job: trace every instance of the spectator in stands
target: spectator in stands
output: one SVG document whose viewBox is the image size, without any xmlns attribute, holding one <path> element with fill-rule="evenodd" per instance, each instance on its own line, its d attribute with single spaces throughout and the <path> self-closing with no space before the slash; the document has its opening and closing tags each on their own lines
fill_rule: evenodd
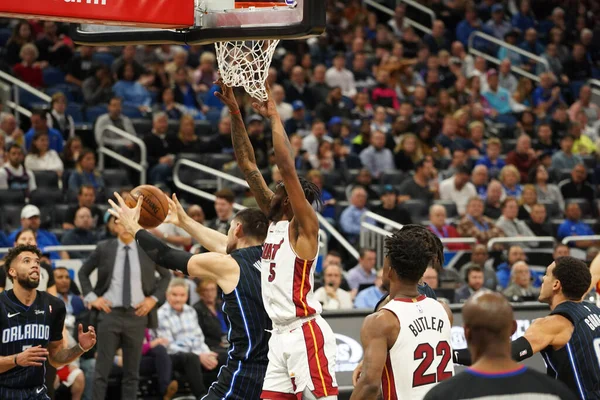
<svg viewBox="0 0 600 400">
<path fill-rule="evenodd" d="M 67 231 L 61 239 L 61 244 L 66 246 L 71 245 L 94 245 L 99 241 L 93 230 L 93 218 L 90 209 L 86 207 L 81 207 L 76 211 L 74 223 L 75 228 Z M 72 259 L 83 259 L 87 257 L 88 252 L 70 251 L 68 256 Z"/>
<path fill-rule="evenodd" d="M 552 257 L 555 260 L 560 257 L 570 256 L 570 250 L 569 246 L 561 243 L 559 243 L 554 246 Z"/>
<path fill-rule="evenodd" d="M 525 222 L 517 218 L 519 209 L 518 202 L 514 197 L 507 197 L 502 203 L 502 216 L 497 221 L 495 225 L 503 231 L 506 237 L 528 237 L 535 236 L 533 232 L 529 228 Z M 523 246 L 534 247 L 538 247 L 538 242 L 525 242 Z"/>
<path fill-rule="evenodd" d="M 201 206 L 200 205 L 192 204 L 187 209 L 187 214 L 195 221 L 201 224 L 205 224 L 205 215 L 203 210 Z"/>
<path fill-rule="evenodd" d="M 504 191 L 500 182 L 496 180 L 492 180 L 488 185 L 486 194 L 485 199 L 485 204 L 484 215 L 494 220 L 498 219 L 501 214 L 501 202 L 505 199 L 506 195 Z"/>
<path fill-rule="evenodd" d="M 222 302 L 220 298 L 216 281 L 209 278 L 203 278 L 196 289 L 201 299 L 193 305 L 197 315 L 200 327 L 205 336 L 205 342 L 212 351 L 221 354 L 225 352 L 229 346 L 227 339 L 227 334 L 228 328 L 225 320 L 226 316 L 222 310 Z"/>
<path fill-rule="evenodd" d="M 528 226 L 535 236 L 554 236 L 553 231 L 551 225 L 547 221 L 547 215 L 546 208 L 543 204 L 537 203 L 532 206 L 530 214 L 530 220 L 526 222 Z"/>
<path fill-rule="evenodd" d="M 323 307 L 323 310 L 339 310 L 350 309 L 353 307 L 352 300 L 352 294 L 349 292 L 340 288 L 342 281 L 342 270 L 340 265 L 332 264 L 323 269 L 323 275 L 324 285 L 315 291 L 315 299 L 321 303 Z"/>
<path fill-rule="evenodd" d="M 348 97 L 354 97 L 356 94 L 356 87 L 353 73 L 345 68 L 345 57 L 343 53 L 338 53 L 333 60 L 333 66 L 327 70 L 325 77 L 327 85 L 331 87 L 340 87 L 342 91 L 342 95 Z"/>
<path fill-rule="evenodd" d="M 569 128 L 569 134 L 574 138 L 573 146 L 573 150 L 572 150 L 575 155 L 594 155 L 596 152 L 596 146 L 592 140 L 586 135 L 582 133 L 585 128 L 586 127 L 581 125 L 578 121 L 572 121 Z"/>
<path fill-rule="evenodd" d="M 63 138 L 60 132 L 47 126 L 46 112 L 42 110 L 33 110 L 30 119 L 31 123 L 31 127 L 25 134 L 25 144 L 26 148 L 30 148 L 35 134 L 43 132 L 48 134 L 49 142 L 49 148 L 60 154 L 63 150 Z"/>
<path fill-rule="evenodd" d="M 27 20 L 19 20 L 14 27 L 13 32 L 11 36 L 6 43 L 5 52 L 6 62 L 11 66 L 12 66 L 18 63 L 20 59 L 20 51 L 25 44 L 34 42 L 34 36 L 32 32 L 31 26 Z"/>
<path fill-rule="evenodd" d="M 551 115 L 558 106 L 565 103 L 562 97 L 560 87 L 555 85 L 556 83 L 554 75 L 549 72 L 540 74 L 540 83 L 533 93 L 533 106 L 537 108 L 538 112 L 542 115 Z"/>
<path fill-rule="evenodd" d="M 537 159 L 535 151 L 531 146 L 531 138 L 527 135 L 521 135 L 517 140 L 515 150 L 509 152 L 506 158 L 506 164 L 515 166 L 520 175 L 519 182 L 527 182 L 529 170 L 534 167 L 537 162 Z"/>
<path fill-rule="evenodd" d="M 388 170 L 395 170 L 394 158 L 391 150 L 385 147 L 386 138 L 384 133 L 380 131 L 376 131 L 371 134 L 370 146 L 363 150 L 360 154 L 360 159 L 364 167 L 368 169 L 372 176 L 376 179 L 380 179 L 383 173 Z"/>
<path fill-rule="evenodd" d="M 537 132 L 537 141 L 534 146 L 533 146 L 539 161 L 539 157 L 544 153 L 547 153 L 551 155 L 558 149 L 558 145 L 556 140 L 553 136 L 552 132 L 551 127 L 548 123 L 542 123 L 538 125 Z"/>
<path fill-rule="evenodd" d="M 467 300 L 474 294 L 482 290 L 488 290 L 484 286 L 484 272 L 479 266 L 473 265 L 466 272 L 466 284 L 462 287 L 456 290 L 454 299 L 454 303 L 463 303 Z"/>
<path fill-rule="evenodd" d="M 440 287 L 439 276 L 437 269 L 431 266 L 428 266 L 425 271 L 421 280 L 422 283 L 425 284 L 435 290 L 439 288 Z"/>
<path fill-rule="evenodd" d="M 453 176 L 442 181 L 439 188 L 440 198 L 442 200 L 448 200 L 453 202 L 456 204 L 459 215 L 464 215 L 469 199 L 477 195 L 477 191 L 474 185 L 469 180 L 470 176 L 470 172 L 468 168 L 464 166 L 459 166 Z"/>
<path fill-rule="evenodd" d="M 135 67 L 130 63 L 126 63 L 123 67 L 123 71 L 121 79 L 114 84 L 112 89 L 115 95 L 123 99 L 123 105 L 137 109 L 142 113 L 150 111 L 151 101 L 152 101 L 151 96 L 147 89 L 138 82 L 136 81 L 135 74 Z"/>
<path fill-rule="evenodd" d="M 0 189 L 4 190 L 8 189 L 25 191 L 27 193 L 33 192 L 37 187 L 35 177 L 32 171 L 28 170 L 23 166 L 24 156 L 22 147 L 15 143 L 13 143 L 8 148 L 7 153 L 7 160 L 0 170 Z"/>
<path fill-rule="evenodd" d="M 349 106 L 342 101 L 342 91 L 340 87 L 333 87 L 329 93 L 325 102 L 319 103 L 315 109 L 315 117 L 322 121 L 330 121 L 332 117 L 349 118 L 351 110 Z M 301 100 L 309 107 L 305 99 Z"/>
<path fill-rule="evenodd" d="M 486 22 L 484 26 L 485 30 L 495 37 L 500 40 L 504 39 L 505 35 L 513 29 L 510 23 L 504 19 L 504 9 L 502 4 L 494 4 L 491 8 L 491 19 Z"/>
<path fill-rule="evenodd" d="M 65 112 L 67 107 L 67 97 L 61 92 L 53 94 L 51 101 L 51 111 L 46 114 L 47 118 L 47 124 L 49 128 L 58 130 L 62 135 L 63 139 L 66 141 L 71 137 L 75 136 L 75 124 L 73 118 Z"/>
<path fill-rule="evenodd" d="M 538 56 L 542 54 L 544 50 L 544 46 L 538 41 L 537 32 L 536 28 L 530 28 L 525 31 L 524 40 L 519 46 L 522 49 L 528 52 Z M 536 66 L 536 61 L 526 56 L 522 56 L 522 66 L 527 69 L 534 71 Z"/>
<path fill-rule="evenodd" d="M 318 151 L 319 143 L 323 140 L 327 141 L 331 141 L 331 138 L 325 136 L 327 132 L 325 128 L 325 123 L 319 120 L 315 120 L 312 124 L 311 133 L 302 139 L 302 149 L 306 151 L 310 156 L 316 156 Z"/>
<path fill-rule="evenodd" d="M 535 170 L 535 177 L 534 181 L 538 200 L 543 202 L 550 201 L 558 204 L 561 210 L 564 210 L 564 201 L 563 196 L 559 187 L 553 184 L 548 184 L 549 176 L 547 169 L 542 165 L 538 165 Z"/>
<path fill-rule="evenodd" d="M 481 157 L 477 160 L 475 165 L 484 165 L 487 167 L 489 174 L 491 178 L 497 178 L 500 173 L 501 169 L 506 165 L 504 160 L 499 157 L 501 153 L 501 143 L 499 139 L 495 138 L 489 138 L 486 143 L 486 155 Z"/>
<path fill-rule="evenodd" d="M 307 120 L 305 110 L 305 105 L 301 100 L 297 100 L 292 103 L 292 116 L 285 123 L 285 130 L 290 134 L 297 134 L 303 137 L 307 136 L 310 132 L 310 126 Z"/>
<path fill-rule="evenodd" d="M 37 48 L 39 49 L 41 61 L 47 61 L 50 65 L 64 69 L 73 55 L 73 42 L 70 38 L 63 34 L 59 34 L 56 22 L 52 21 L 43 21 L 43 32 L 39 34 L 36 43 Z"/>
<path fill-rule="evenodd" d="M 521 175 L 518 169 L 513 165 L 509 164 L 502 168 L 499 178 L 502 185 L 504 191 L 507 196 L 510 196 L 520 200 L 522 193 L 522 186 L 520 183 Z"/>
<path fill-rule="evenodd" d="M 116 80 L 122 79 L 123 74 L 125 65 L 129 64 L 133 67 L 134 73 L 133 80 L 137 80 L 145 71 L 145 67 L 135 60 L 136 54 L 136 47 L 133 45 L 125 45 L 122 50 L 122 55 L 114 61 L 111 67 L 112 69 L 112 73 Z"/>
<path fill-rule="evenodd" d="M 158 390 L 164 400 L 169 400 L 173 398 L 179 388 L 177 380 L 172 380 L 172 372 L 173 368 L 171 359 L 166 349 L 169 344 L 167 338 L 158 338 L 152 339 L 149 328 L 144 330 L 144 340 L 142 344 L 142 356 L 139 369 L 140 376 L 150 376 L 157 375 Z"/>
<path fill-rule="evenodd" d="M 446 222 L 447 215 L 445 207 L 439 204 L 434 204 L 429 209 L 429 218 L 430 224 L 428 225 L 428 229 L 441 239 L 448 238 L 459 238 L 460 236 L 455 227 Z M 470 246 L 466 244 L 456 243 L 449 243 L 444 245 L 448 250 L 453 251 L 466 250 L 470 249 Z"/>
<path fill-rule="evenodd" d="M 149 181 L 154 184 L 166 182 L 172 176 L 172 168 L 178 148 L 176 138 L 167 135 L 168 125 L 168 116 L 163 112 L 158 112 L 153 115 L 153 123 L 152 132 L 148 134 L 143 138 L 147 148 L 147 159 L 149 170 Z"/>
<path fill-rule="evenodd" d="M 562 138 L 568 134 L 569 121 L 568 118 L 567 107 L 562 104 L 556 108 L 552 114 L 552 117 L 550 121 L 551 128 L 554 137 Z"/>
<path fill-rule="evenodd" d="M 235 198 L 234 193 L 229 189 L 221 189 L 215 193 L 215 201 L 214 205 L 216 216 L 214 220 L 208 222 L 207 226 L 212 229 L 227 235 L 231 221 L 234 216 L 233 205 Z"/>
<path fill-rule="evenodd" d="M 456 30 L 456 36 L 457 40 L 461 42 L 463 46 L 467 46 L 470 35 L 474 32 L 482 30 L 482 21 L 478 18 L 477 11 L 474 6 L 468 6 L 465 11 L 465 18 L 457 25 Z"/>
<path fill-rule="evenodd" d="M 496 267 L 496 272 L 499 288 L 505 289 L 509 284 L 510 274 L 512 266 L 516 263 L 522 261 L 526 261 L 526 257 L 525 253 L 523 249 L 520 245 L 511 245 L 508 250 L 506 258 L 506 261 L 502 263 Z"/>
<path fill-rule="evenodd" d="M 339 223 L 342 230 L 346 235 L 346 238 L 352 243 L 357 243 L 360 233 L 360 227 L 363 214 L 368 211 L 366 206 L 367 202 L 367 193 L 364 188 L 357 186 L 351 190 L 350 200 L 349 198 L 350 205 L 341 212 Z M 374 223 L 370 218 L 366 218 L 370 223 Z"/>
<path fill-rule="evenodd" d="M 519 261 L 512 266 L 511 271 L 511 284 L 503 291 L 503 295 L 511 302 L 536 301 L 540 291 L 532 286 L 531 273 L 528 264 L 523 261 Z"/>
<path fill-rule="evenodd" d="M 578 99 L 571 106 L 568 111 L 569 117 L 571 121 L 576 120 L 576 116 L 579 111 L 583 111 L 587 117 L 589 125 L 594 125 L 600 118 L 600 106 L 596 104 L 591 101 L 592 97 L 592 92 L 590 86 L 585 85 L 580 88 Z"/>
<path fill-rule="evenodd" d="M 35 88 L 39 88 L 44 86 L 43 75 L 43 69 L 47 67 L 48 63 L 45 61 L 37 61 L 39 54 L 37 47 L 31 43 L 26 43 L 21 47 L 19 55 L 21 62 L 13 66 L 13 71 L 16 77 Z"/>
<path fill-rule="evenodd" d="M 158 309 L 159 324 L 156 337 L 168 339 L 167 349 L 173 365 L 173 369 L 182 373 L 196 399 L 206 394 L 206 375 L 203 371 L 213 371 L 219 366 L 218 354 L 210 350 L 209 346 L 205 342 L 205 336 L 199 325 L 197 314 L 193 307 L 186 304 L 188 297 L 188 285 L 184 279 L 176 278 L 171 281 L 167 290 L 167 302 Z"/>
<path fill-rule="evenodd" d="M 69 274 L 69 270 L 65 267 L 58 266 L 53 269 L 53 276 L 57 294 L 55 295 L 65 303 L 66 313 L 65 325 L 69 326 L 70 333 L 74 334 L 75 320 L 80 314 L 86 310 L 85 306 L 81 297 L 72 291 L 72 282 Z"/>
<path fill-rule="evenodd" d="M 95 205 L 96 195 L 96 191 L 94 187 L 90 185 L 80 185 L 77 196 L 77 205 L 69 207 L 65 215 L 65 219 L 62 223 L 62 228 L 66 230 L 75 228 L 74 224 L 76 212 L 81 208 L 87 208 L 91 211 L 92 224 L 92 228 L 100 227 L 103 223 L 103 212 Z"/>
<path fill-rule="evenodd" d="M 282 85 L 276 84 L 271 87 L 271 92 L 276 105 L 277 110 L 281 118 L 282 122 L 284 122 L 292 117 L 293 109 L 290 103 L 285 102 L 285 93 Z"/>
<path fill-rule="evenodd" d="M 103 143 L 109 146 L 113 146 L 120 148 L 127 146 L 131 146 L 131 142 L 106 129 L 110 126 L 113 126 L 135 136 L 136 131 L 130 118 L 122 114 L 122 100 L 118 97 L 112 97 L 108 105 L 108 113 L 98 117 L 94 128 L 95 139 L 98 144 Z"/>
<path fill-rule="evenodd" d="M 404 172 L 412 171 L 415 167 L 415 163 L 423 157 L 423 151 L 415 134 L 407 133 L 400 136 L 394 150 L 394 160 L 396 168 Z"/>
<path fill-rule="evenodd" d="M 188 55 L 187 51 L 182 51 L 175 53 L 172 61 L 167 63 L 166 64 L 164 69 L 168 76 L 171 84 L 174 84 L 176 72 L 182 67 L 185 72 L 188 80 L 191 81 L 193 77 L 193 72 L 191 68 L 187 66 Z"/>
<path fill-rule="evenodd" d="M 475 188 L 477 195 L 484 200 L 486 200 L 489 181 L 488 174 L 488 170 L 486 166 L 482 164 L 474 166 L 471 176 L 471 182 Z"/>
<path fill-rule="evenodd" d="M 178 67 L 174 73 L 174 83 L 173 87 L 174 93 L 174 100 L 189 109 L 199 111 L 201 107 L 196 97 L 196 93 L 193 88 L 189 78 L 188 70 L 184 67 Z"/>
<path fill-rule="evenodd" d="M 558 52 L 559 47 L 554 43 L 548 43 L 546 47 L 545 51 L 541 56 L 548 64 L 548 72 L 552 73 L 555 77 L 560 78 L 561 82 L 569 81 L 563 73 L 563 65 Z M 537 64 L 537 74 L 541 75 L 546 69 L 545 65 L 542 63 Z"/>
<path fill-rule="evenodd" d="M 411 223 L 411 215 L 405 210 L 397 205 L 397 192 L 393 186 L 388 184 L 383 186 L 380 198 L 381 204 L 373 209 L 373 212 L 383 217 L 403 225 Z M 384 229 L 392 231 L 396 229 L 392 227 L 384 224 Z"/>
<path fill-rule="evenodd" d="M 93 74 L 85 79 L 82 84 L 82 90 L 85 104 L 89 106 L 94 106 L 106 103 L 108 104 L 113 96 L 112 91 L 112 87 L 114 83 L 108 66 L 104 65 L 99 65 L 94 68 Z"/>
<path fill-rule="evenodd" d="M 527 29 L 536 27 L 537 23 L 535 19 L 535 14 L 531 10 L 531 5 L 529 0 L 524 0 L 520 2 L 519 11 L 512 16 L 511 23 L 513 27 L 518 28 L 521 32 L 525 32 Z"/>
<path fill-rule="evenodd" d="M 24 148 L 25 143 L 23 131 L 18 127 L 15 117 L 11 114 L 6 112 L 0 112 L 0 136 L 4 136 L 5 140 L 5 145 L 1 148 L 6 151 L 9 144 L 15 143 Z M 7 161 L 6 154 L 4 154 L 3 163 Z"/>
<path fill-rule="evenodd" d="M 58 246 L 60 244 L 55 234 L 43 229 L 40 229 L 41 222 L 40 215 L 40 211 L 38 207 L 29 203 L 22 208 L 20 217 L 21 223 L 21 227 L 10 233 L 8 237 L 9 242 L 13 243 L 17 241 L 17 237 L 22 230 L 30 230 L 34 232 L 37 246 L 41 249 L 48 246 Z M 51 252 L 50 257 L 53 261 L 61 258 L 68 259 L 68 255 L 64 252 L 60 254 L 56 252 Z"/>
<path fill-rule="evenodd" d="M 374 250 L 369 248 L 361 248 L 359 251 L 359 257 L 358 264 L 347 272 L 346 279 L 348 284 L 352 292 L 353 298 L 355 297 L 359 290 L 361 285 L 369 285 L 374 284 L 376 277 L 376 254 Z"/>
<path fill-rule="evenodd" d="M 387 70 L 380 69 L 377 73 L 377 82 L 371 93 L 371 102 L 373 106 L 381 106 L 384 109 L 379 111 L 379 116 L 377 113 L 379 107 L 375 108 L 375 117 L 385 119 L 387 116 L 385 111 L 392 112 L 399 109 L 400 104 L 397 97 L 397 94 L 391 83 L 390 74 Z M 383 133 L 388 133 L 390 128 L 388 123 Z M 380 114 L 382 110 L 384 114 Z M 379 129 L 383 129 L 380 126 Z"/>
<path fill-rule="evenodd" d="M 96 168 L 96 160 L 95 153 L 89 149 L 83 149 L 79 155 L 76 168 L 69 176 L 68 185 L 67 187 L 70 192 L 78 192 L 80 187 L 83 185 L 89 185 L 94 187 L 97 195 L 102 195 L 105 187 L 105 183 L 101 173 Z"/>
<path fill-rule="evenodd" d="M 568 78 L 572 88 L 576 85 L 581 85 L 592 76 L 592 65 L 586 56 L 586 51 L 585 46 L 581 43 L 575 43 L 573 45 L 571 57 L 563 63 L 564 69 L 564 73 Z"/>
<path fill-rule="evenodd" d="M 188 109 L 187 107 L 182 104 L 175 101 L 174 91 L 172 87 L 165 87 L 161 93 L 159 94 L 159 98 L 157 102 L 154 106 L 154 110 L 157 112 L 161 111 L 166 113 L 169 119 L 174 120 L 180 120 L 182 116 L 187 114 L 191 114 L 195 111 L 196 114 L 199 114 L 197 110 Z"/>
<path fill-rule="evenodd" d="M 518 81 L 517 88 L 513 95 L 513 100 L 518 103 L 530 108 L 533 107 L 533 96 L 532 96 L 534 88 L 533 84 L 531 80 L 525 77 L 521 77 Z"/>
<path fill-rule="evenodd" d="M 306 179 L 313 183 L 320 189 L 322 206 L 320 212 L 322 216 L 330 220 L 330 222 L 334 222 L 336 215 L 335 206 L 336 200 L 333 196 L 327 189 L 323 187 L 323 176 L 321 171 L 314 169 L 307 172 Z"/>
<path fill-rule="evenodd" d="M 484 206 L 484 202 L 478 197 L 474 197 L 469 200 L 466 209 L 466 215 L 458 222 L 457 231 L 461 237 L 475 237 L 480 244 L 485 244 L 492 238 L 505 236 L 502 230 L 495 225 L 490 218 L 483 216 Z"/>
<path fill-rule="evenodd" d="M 391 131 L 391 125 L 388 121 L 388 118 L 386 112 L 386 107 L 378 104 L 375 108 L 374 113 L 370 127 L 372 132 L 376 131 L 380 131 L 386 135 L 388 135 Z M 394 94 L 395 97 L 395 91 Z"/>
<path fill-rule="evenodd" d="M 262 116 L 254 114 L 246 118 L 246 127 L 249 138 L 254 150 L 258 168 L 266 168 L 269 164 L 268 143 L 265 134 L 265 122 Z"/>
<path fill-rule="evenodd" d="M 587 177 L 587 171 L 584 164 L 576 164 L 571 171 L 571 177 L 559 183 L 559 187 L 564 199 L 578 198 L 582 198 L 587 200 L 590 206 L 594 203 L 595 196 L 593 187 L 586 181 Z"/>
<path fill-rule="evenodd" d="M 199 93 L 203 93 L 207 92 L 218 78 L 218 74 L 215 68 L 216 61 L 215 54 L 204 50 L 199 59 L 199 66 L 193 73 L 193 77 L 192 81 L 195 92 Z"/>
<path fill-rule="evenodd" d="M 532 184 L 524 185 L 521 200 L 519 204 L 518 218 L 523 221 L 529 220 L 532 207 L 538 203 L 536 187 Z"/>
<path fill-rule="evenodd" d="M 62 176 L 64 167 L 61 158 L 55 150 L 49 148 L 49 136 L 47 132 L 40 131 L 35 133 L 28 155 L 25 158 L 25 168 L 32 171 L 53 171 L 57 173 L 59 177 Z"/>
<path fill-rule="evenodd" d="M 94 75 L 95 69 L 97 65 L 93 60 L 93 56 L 96 48 L 89 46 L 80 46 L 76 55 L 67 62 L 65 82 L 78 86 L 80 89 L 86 79 Z"/>
<path fill-rule="evenodd" d="M 561 240 L 569 236 L 577 236 L 594 235 L 593 229 L 588 224 L 581 220 L 581 210 L 578 203 L 573 202 L 567 204 L 565 212 L 565 221 L 559 226 L 557 236 L 559 240 Z M 586 249 L 592 246 L 596 246 L 599 242 L 590 240 L 584 240 L 580 241 L 571 242 L 571 246 Z"/>
<path fill-rule="evenodd" d="M 470 137 L 466 141 L 464 145 L 468 152 L 471 157 L 478 157 L 484 155 L 486 152 L 486 142 L 484 138 L 485 132 L 485 126 L 482 122 L 478 121 L 473 121 L 468 126 L 468 135 Z M 468 119 L 468 114 L 464 111 L 461 110 L 457 112 L 463 115 Z"/>
<path fill-rule="evenodd" d="M 374 285 L 367 288 L 359 292 L 356 296 L 354 303 L 354 307 L 358 309 L 374 309 L 381 299 L 386 293 L 386 290 L 383 286 L 383 267 L 377 271 Z"/>
<path fill-rule="evenodd" d="M 473 247 L 469 263 L 463 265 L 460 269 L 459 274 L 462 280 L 467 281 L 467 271 L 474 266 L 478 267 L 483 271 L 484 277 L 484 282 L 483 286 L 491 290 L 496 291 L 497 283 L 496 271 L 490 263 L 494 260 L 489 260 L 489 256 L 486 245 L 478 244 Z"/>
<path fill-rule="evenodd" d="M 446 33 L 445 25 L 442 20 L 438 19 L 433 22 L 432 27 L 432 33 L 424 35 L 423 41 L 428 48 L 431 54 L 437 54 L 441 50 L 450 50 L 450 42 Z"/>
<path fill-rule="evenodd" d="M 412 178 L 407 180 L 402 183 L 399 189 L 399 204 L 407 200 L 419 200 L 428 206 L 432 202 L 434 198 L 438 196 L 437 190 L 433 190 L 429 183 L 434 174 L 434 168 L 432 160 L 424 157 L 415 164 L 415 172 Z"/>
</svg>

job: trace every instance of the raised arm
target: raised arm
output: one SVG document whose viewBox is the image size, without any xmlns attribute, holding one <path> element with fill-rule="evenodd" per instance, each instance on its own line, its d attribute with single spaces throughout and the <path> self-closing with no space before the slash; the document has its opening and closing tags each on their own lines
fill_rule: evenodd
<svg viewBox="0 0 600 400">
<path fill-rule="evenodd" d="M 592 277 L 590 288 L 590 290 L 595 290 L 599 281 L 600 281 L 600 254 L 595 257 L 590 266 L 590 270 Z"/>
<path fill-rule="evenodd" d="M 312 258 L 316 252 L 318 245 L 318 235 L 319 225 L 317 215 L 311 204 L 307 200 L 296 170 L 294 160 L 294 153 L 277 110 L 268 85 L 267 84 L 268 100 L 263 103 L 254 103 L 253 106 L 256 111 L 271 121 L 273 144 L 275 156 L 275 162 L 279 169 L 294 214 L 293 221 L 297 225 L 299 234 L 295 246 L 295 251 L 303 258 Z"/>
<path fill-rule="evenodd" d="M 221 89 L 221 93 L 217 92 L 213 93 L 229 108 L 231 117 L 232 141 L 237 163 L 243 173 L 248 184 L 254 195 L 261 210 L 266 214 L 269 212 L 270 205 L 273 193 L 268 187 L 257 165 L 253 148 L 249 138 L 235 97 L 232 88 L 226 85 L 219 79 L 216 83 Z"/>
<path fill-rule="evenodd" d="M 209 251 L 222 254 L 226 254 L 227 240 L 227 236 L 215 230 L 209 228 L 197 222 L 187 215 L 187 214 L 178 200 L 176 195 L 174 193 L 171 200 L 167 197 L 169 204 L 169 213 L 165 222 L 167 223 L 171 223 L 183 229 L 189 234 L 203 247 Z"/>
</svg>

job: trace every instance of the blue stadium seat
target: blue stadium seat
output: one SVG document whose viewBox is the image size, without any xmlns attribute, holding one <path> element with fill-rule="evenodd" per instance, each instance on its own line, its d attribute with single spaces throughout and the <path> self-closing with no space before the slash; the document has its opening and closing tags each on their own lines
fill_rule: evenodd
<svg viewBox="0 0 600 400">
<path fill-rule="evenodd" d="M 94 123 L 98 117 L 108 112 L 107 106 L 105 105 L 96 105 L 98 106 L 94 106 L 86 108 L 85 113 L 85 119 L 87 122 Z"/>
<path fill-rule="evenodd" d="M 43 81 L 46 86 L 51 87 L 61 84 L 65 83 L 65 75 L 60 69 L 52 67 L 48 67 L 43 70 Z"/>
<path fill-rule="evenodd" d="M 82 107 L 81 104 L 73 103 L 69 103 L 66 110 L 66 114 L 71 116 L 76 124 L 79 123 L 83 123 L 85 120 Z"/>
<path fill-rule="evenodd" d="M 141 118 L 144 116 L 143 115 L 137 107 L 127 105 L 123 105 L 122 108 L 122 114 L 130 118 Z"/>
<path fill-rule="evenodd" d="M 1 30 L 0 28 L 0 47 L 4 47 L 8 40 L 12 34 L 12 33 L 11 29 L 6 28 L 2 28 Z"/>
<path fill-rule="evenodd" d="M 92 56 L 92 60 L 95 62 L 106 65 L 106 66 L 111 67 L 115 59 L 115 58 L 112 54 L 105 52 L 97 52 Z"/>
<path fill-rule="evenodd" d="M 126 170 L 122 169 L 105 169 L 102 174 L 107 186 L 121 186 L 119 187 L 128 186 L 131 184 Z"/>
<path fill-rule="evenodd" d="M 209 123 L 215 128 L 217 127 L 221 117 L 221 110 L 219 109 L 215 109 L 211 108 L 206 114 L 206 118 Z"/>
<path fill-rule="evenodd" d="M 51 96 L 54 94 L 59 92 L 63 93 L 66 97 L 68 102 L 73 102 L 80 101 L 81 94 L 79 90 L 76 86 L 70 84 L 64 83 L 59 83 L 50 88 L 48 88 L 44 91 Z"/>
<path fill-rule="evenodd" d="M 32 104 L 41 102 L 42 100 L 37 96 L 25 90 L 20 88 L 19 91 L 19 104 L 24 107 L 27 108 L 31 108 Z"/>
</svg>

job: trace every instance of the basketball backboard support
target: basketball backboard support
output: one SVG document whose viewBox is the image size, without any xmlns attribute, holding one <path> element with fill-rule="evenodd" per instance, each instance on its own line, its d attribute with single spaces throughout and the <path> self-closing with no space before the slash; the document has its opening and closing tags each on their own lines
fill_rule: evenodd
<svg viewBox="0 0 600 400">
<path fill-rule="evenodd" d="M 273 2 L 236 2 L 235 8 L 224 10 L 206 10 L 203 0 L 195 0 L 194 23 L 188 28 L 161 29 L 142 27 L 100 25 L 85 23 L 72 25 L 70 37 L 77 43 L 88 45 L 159 44 L 206 44 L 218 41 L 270 39 L 300 39 L 321 34 L 325 28 L 325 0 L 281 0 Z"/>
</svg>

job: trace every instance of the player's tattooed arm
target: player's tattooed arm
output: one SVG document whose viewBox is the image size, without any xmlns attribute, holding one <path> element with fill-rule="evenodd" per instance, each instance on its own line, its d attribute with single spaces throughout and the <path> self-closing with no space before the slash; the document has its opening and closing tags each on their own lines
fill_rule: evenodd
<svg viewBox="0 0 600 400">
<path fill-rule="evenodd" d="M 51 365 L 57 369 L 65 365 L 69 364 L 81 356 L 85 352 L 77 345 L 71 348 L 63 348 L 63 344 L 62 340 L 59 341 L 50 342 L 48 346 L 49 355 L 48 359 Z"/>
</svg>

